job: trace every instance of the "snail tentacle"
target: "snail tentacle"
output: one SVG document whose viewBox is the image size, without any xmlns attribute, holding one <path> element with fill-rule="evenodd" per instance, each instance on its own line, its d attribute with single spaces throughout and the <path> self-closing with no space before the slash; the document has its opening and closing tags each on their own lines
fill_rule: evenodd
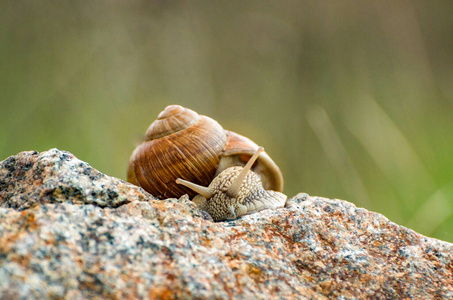
<svg viewBox="0 0 453 300">
<path fill-rule="evenodd" d="M 236 178 L 234 182 L 232 183 L 228 189 L 227 194 L 229 197 L 233 198 L 237 198 L 239 194 L 241 186 L 242 185 L 247 174 L 250 170 L 253 164 L 257 159 L 259 157 L 260 153 L 264 151 L 263 147 L 259 147 L 257 151 L 254 153 L 252 157 L 247 163 Z"/>
<path fill-rule="evenodd" d="M 207 187 L 201 186 L 185 180 L 178 178 L 175 183 L 183 185 L 191 189 L 201 195 L 205 198 L 208 199 L 212 197 L 214 193 Z"/>
</svg>

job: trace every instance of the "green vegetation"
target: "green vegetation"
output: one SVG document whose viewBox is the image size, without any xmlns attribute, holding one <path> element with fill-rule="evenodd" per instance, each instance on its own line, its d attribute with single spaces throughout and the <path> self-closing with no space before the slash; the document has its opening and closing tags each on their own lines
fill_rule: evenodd
<svg viewBox="0 0 453 300">
<path fill-rule="evenodd" d="M 2 1 L 0 5 L 0 99 L 1 103 L 0 160 L 23 150 L 43 151 L 53 147 L 70 151 L 104 173 L 124 179 L 128 157 L 150 123 L 166 105 L 177 103 L 217 119 L 224 127 L 248 136 L 264 147 L 283 170 L 286 182 L 285 192 L 290 196 L 300 192 L 349 200 L 359 206 L 382 213 L 390 219 L 424 234 L 453 242 L 453 17 L 453 1 L 225 1 Z"/>
</svg>

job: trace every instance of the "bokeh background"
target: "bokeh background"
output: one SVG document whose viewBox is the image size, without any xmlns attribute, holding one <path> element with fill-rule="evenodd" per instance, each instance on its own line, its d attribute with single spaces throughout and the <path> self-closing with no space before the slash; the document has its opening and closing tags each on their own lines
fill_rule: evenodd
<svg viewBox="0 0 453 300">
<path fill-rule="evenodd" d="M 453 1 L 111 1 L 0 1 L 0 160 L 24 150 L 44 151 L 54 147 L 69 151 L 106 174 L 125 179 L 127 162 L 132 151 L 139 142 L 149 124 L 166 105 L 177 103 L 214 118 L 226 128 L 248 136 L 264 147 L 285 173 L 285 193 L 292 197 L 299 192 L 351 201 L 358 206 L 382 213 L 391 220 L 427 235 L 453 242 Z"/>
</svg>

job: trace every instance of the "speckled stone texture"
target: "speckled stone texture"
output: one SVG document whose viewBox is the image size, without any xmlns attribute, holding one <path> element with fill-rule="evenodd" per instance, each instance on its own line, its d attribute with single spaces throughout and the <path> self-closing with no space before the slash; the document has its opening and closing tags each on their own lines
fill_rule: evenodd
<svg viewBox="0 0 453 300">
<path fill-rule="evenodd" d="M 453 299 L 453 244 L 426 237 L 391 222 L 382 215 L 359 208 L 346 201 L 328 199 L 300 194 L 289 200 L 285 208 L 262 211 L 233 221 L 214 223 L 187 198 L 156 200 L 144 191 L 121 180 L 104 175 L 67 152 L 52 149 L 46 152 L 23 152 L 0 163 L 0 299 L 83 299 L 95 297 L 106 299 L 144 298 L 161 299 L 331 299 L 402 299 L 406 298 L 427 299 Z"/>
</svg>

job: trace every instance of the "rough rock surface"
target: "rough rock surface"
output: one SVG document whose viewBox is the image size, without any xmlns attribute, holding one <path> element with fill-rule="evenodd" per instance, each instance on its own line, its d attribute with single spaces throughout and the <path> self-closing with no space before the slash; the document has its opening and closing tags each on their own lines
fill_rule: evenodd
<svg viewBox="0 0 453 300">
<path fill-rule="evenodd" d="M 232 221 L 215 223 L 184 196 L 180 199 L 155 200 L 144 191 L 121 180 L 104 175 L 67 152 L 52 149 L 44 153 L 24 152 L 0 162 L 0 299 L 56 298 L 79 299 L 94 297 L 119 299 L 128 298 L 153 298 L 160 299 L 187 298 L 249 299 L 358 298 L 392 299 L 409 298 L 429 299 L 436 298 L 453 298 L 453 244 L 426 237 L 390 221 L 382 215 L 359 208 L 346 201 L 328 199 L 300 194 L 289 200 L 285 208 L 264 211 Z"/>
</svg>

